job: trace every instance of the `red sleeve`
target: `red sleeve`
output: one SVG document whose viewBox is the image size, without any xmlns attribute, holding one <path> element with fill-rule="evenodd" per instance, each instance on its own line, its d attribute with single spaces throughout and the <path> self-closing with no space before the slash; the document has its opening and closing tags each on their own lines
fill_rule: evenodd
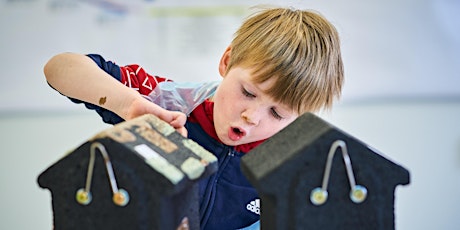
<svg viewBox="0 0 460 230">
<path fill-rule="evenodd" d="M 172 81 L 166 78 L 157 76 L 153 76 L 145 72 L 145 70 L 140 66 L 136 64 L 120 67 L 121 75 L 121 83 L 127 86 L 136 90 L 143 95 L 148 95 L 155 88 L 158 83 L 165 81 Z"/>
</svg>

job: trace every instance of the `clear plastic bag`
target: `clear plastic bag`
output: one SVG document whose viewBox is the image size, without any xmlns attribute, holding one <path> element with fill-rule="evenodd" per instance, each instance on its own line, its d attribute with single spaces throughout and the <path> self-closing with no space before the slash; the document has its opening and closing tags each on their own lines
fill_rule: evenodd
<svg viewBox="0 0 460 230">
<path fill-rule="evenodd" d="M 184 113 L 188 116 L 195 108 L 205 100 L 213 96 L 220 82 L 216 81 L 212 82 L 196 83 L 189 82 L 185 83 L 169 82 L 162 82 L 158 84 L 152 92 L 148 95 L 143 97 L 149 100 L 165 109 L 173 111 L 180 111 Z"/>
</svg>

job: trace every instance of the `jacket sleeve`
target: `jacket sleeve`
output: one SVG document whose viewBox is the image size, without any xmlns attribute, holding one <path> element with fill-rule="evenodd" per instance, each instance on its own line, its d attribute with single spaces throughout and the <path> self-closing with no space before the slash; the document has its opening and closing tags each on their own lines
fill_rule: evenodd
<svg viewBox="0 0 460 230">
<path fill-rule="evenodd" d="M 166 81 L 170 81 L 169 79 L 157 76 L 153 76 L 145 72 L 143 68 L 136 64 L 124 66 L 120 66 L 113 62 L 105 60 L 101 55 L 95 54 L 88 54 L 87 56 L 91 58 L 100 68 L 126 86 L 136 90 L 140 93 L 144 95 L 148 95 L 156 86 L 159 82 Z M 95 110 L 101 117 L 104 122 L 111 124 L 116 124 L 124 121 L 123 119 L 113 112 L 93 104 L 89 103 L 73 98 L 68 97 L 71 101 L 78 104 L 83 103 L 85 107 L 91 110 Z"/>
</svg>

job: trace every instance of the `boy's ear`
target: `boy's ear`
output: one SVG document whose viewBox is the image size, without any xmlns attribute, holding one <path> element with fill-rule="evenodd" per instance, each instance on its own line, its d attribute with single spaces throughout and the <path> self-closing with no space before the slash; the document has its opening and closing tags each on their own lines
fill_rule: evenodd
<svg viewBox="0 0 460 230">
<path fill-rule="evenodd" d="M 231 52 L 231 48 L 232 47 L 228 46 L 222 56 L 219 65 L 219 72 L 222 77 L 225 77 L 225 75 L 227 71 L 228 63 L 230 59 Z"/>
</svg>

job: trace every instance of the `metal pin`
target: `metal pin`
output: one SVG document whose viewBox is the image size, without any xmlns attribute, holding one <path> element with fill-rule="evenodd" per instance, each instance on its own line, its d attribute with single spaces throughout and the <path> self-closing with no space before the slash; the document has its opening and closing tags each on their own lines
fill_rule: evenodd
<svg viewBox="0 0 460 230">
<path fill-rule="evenodd" d="M 338 147 L 340 147 L 342 151 L 342 156 L 345 164 L 350 186 L 350 199 L 355 203 L 361 203 L 366 199 L 367 195 L 367 190 L 364 186 L 356 185 L 355 178 L 353 172 L 350 158 L 347 151 L 346 143 L 341 140 L 336 140 L 331 146 L 329 151 L 321 187 L 318 187 L 312 190 L 310 194 L 310 200 L 313 204 L 318 206 L 323 204 L 327 201 L 328 195 L 327 189 L 332 165 L 333 158 Z"/>
<path fill-rule="evenodd" d="M 117 184 L 110 159 L 105 148 L 102 144 L 98 142 L 93 142 L 90 147 L 90 158 L 88 167 L 85 187 L 78 190 L 76 194 L 76 198 L 77 202 L 83 205 L 88 205 L 92 200 L 92 196 L 90 190 L 94 167 L 96 150 L 97 148 L 103 157 L 110 183 L 113 196 L 112 199 L 115 204 L 119 206 L 125 206 L 129 201 L 129 196 L 128 192 L 123 189 L 118 188 Z"/>
</svg>

